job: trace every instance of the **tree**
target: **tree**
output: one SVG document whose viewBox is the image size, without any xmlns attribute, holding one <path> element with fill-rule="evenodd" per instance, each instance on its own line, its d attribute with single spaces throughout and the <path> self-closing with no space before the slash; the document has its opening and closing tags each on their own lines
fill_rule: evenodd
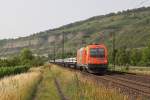
<svg viewBox="0 0 150 100">
<path fill-rule="evenodd" d="M 0 59 L 0 67 L 11 67 L 26 65 L 29 67 L 36 66 L 40 66 L 44 64 L 44 62 L 48 60 L 47 58 L 43 56 L 44 57 L 37 56 L 33 56 L 33 53 L 28 49 L 23 49 L 19 55 L 20 56 L 17 55 L 10 57 L 6 59 Z"/>
<path fill-rule="evenodd" d="M 23 59 L 32 60 L 34 57 L 32 53 L 29 49 L 26 48 L 22 50 L 20 56 L 21 54 L 21 59 Z"/>
<path fill-rule="evenodd" d="M 44 57 L 36 56 L 32 61 L 31 65 L 35 67 L 42 66 L 44 64 L 45 58 Z"/>
<path fill-rule="evenodd" d="M 20 62 L 20 58 L 17 56 L 13 56 L 15 57 L 10 57 L 6 59 L 0 59 L 0 67 L 12 67 L 17 66 L 21 64 Z"/>
<path fill-rule="evenodd" d="M 142 55 L 141 64 L 145 66 L 150 66 L 150 43 L 149 46 L 143 50 Z"/>
<path fill-rule="evenodd" d="M 8 61 L 11 67 L 12 66 L 16 66 L 21 65 L 21 61 L 19 57 L 20 56 L 15 55 L 17 56 L 14 56 L 8 59 Z"/>
<path fill-rule="evenodd" d="M 135 66 L 138 65 L 141 59 L 141 56 L 140 51 L 139 51 L 136 49 L 131 49 L 130 61 L 131 65 Z"/>
<path fill-rule="evenodd" d="M 124 47 L 120 49 L 119 49 L 116 55 L 116 64 L 121 65 L 125 65 L 129 63 L 129 57 L 128 52 L 127 52 L 125 47 Z"/>
<path fill-rule="evenodd" d="M 108 54 L 108 59 L 110 60 L 108 60 L 110 64 L 113 64 L 113 55 L 111 51 L 109 51 Z"/>
<path fill-rule="evenodd" d="M 20 55 L 21 61 L 23 65 L 27 65 L 25 64 L 31 65 L 32 61 L 34 58 L 33 53 L 28 49 L 26 48 L 22 50 Z"/>
<path fill-rule="evenodd" d="M 48 54 L 48 58 L 49 60 L 53 60 L 54 58 L 54 54 Z"/>
</svg>

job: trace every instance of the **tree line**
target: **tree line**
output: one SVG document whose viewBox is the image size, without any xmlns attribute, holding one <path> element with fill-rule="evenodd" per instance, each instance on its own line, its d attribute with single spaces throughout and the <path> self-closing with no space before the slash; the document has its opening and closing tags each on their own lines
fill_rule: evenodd
<svg viewBox="0 0 150 100">
<path fill-rule="evenodd" d="M 21 66 L 25 66 L 23 65 L 30 67 L 35 66 L 39 66 L 43 65 L 46 59 L 46 58 L 38 56 L 34 56 L 32 51 L 29 49 L 26 48 L 24 49 L 17 55 L 10 57 L 9 57 L 6 59 L 0 59 L 0 67 L 10 67 Z"/>
<path fill-rule="evenodd" d="M 115 50 L 115 52 L 109 52 L 109 63 L 114 64 L 114 60 L 113 53 L 115 53 L 115 61 L 116 65 L 122 66 L 126 66 L 130 65 L 135 66 L 150 66 L 150 42 L 149 45 L 147 47 L 143 48 L 138 48 L 128 49 L 125 47 L 120 48 Z"/>
</svg>

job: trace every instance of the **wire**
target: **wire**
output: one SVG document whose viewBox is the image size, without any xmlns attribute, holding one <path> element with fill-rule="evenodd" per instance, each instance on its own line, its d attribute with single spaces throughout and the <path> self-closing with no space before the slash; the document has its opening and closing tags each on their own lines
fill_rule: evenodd
<svg viewBox="0 0 150 100">
<path fill-rule="evenodd" d="M 148 2 L 149 1 L 150 1 L 150 0 L 145 0 L 144 0 L 140 2 L 136 7 L 138 7 Z"/>
</svg>

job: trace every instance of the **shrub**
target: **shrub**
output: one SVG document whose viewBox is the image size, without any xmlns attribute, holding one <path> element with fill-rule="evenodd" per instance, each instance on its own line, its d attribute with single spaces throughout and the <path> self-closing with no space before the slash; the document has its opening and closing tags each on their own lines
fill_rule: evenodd
<svg viewBox="0 0 150 100">
<path fill-rule="evenodd" d="M 138 65 L 141 59 L 141 51 L 136 49 L 132 49 L 131 52 L 130 59 L 131 65 L 135 66 Z"/>
<path fill-rule="evenodd" d="M 17 74 L 28 71 L 29 67 L 25 66 L 19 66 L 17 67 L 0 67 L 0 77 L 3 77 L 9 75 Z"/>
</svg>

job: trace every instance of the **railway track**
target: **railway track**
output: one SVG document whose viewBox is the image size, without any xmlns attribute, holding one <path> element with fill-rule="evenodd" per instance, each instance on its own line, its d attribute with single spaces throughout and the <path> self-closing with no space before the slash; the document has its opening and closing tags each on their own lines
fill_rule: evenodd
<svg viewBox="0 0 150 100">
<path fill-rule="evenodd" d="M 111 88 L 115 88 L 119 90 L 121 93 L 129 95 L 129 97 L 133 97 L 132 100 L 133 100 L 137 97 L 141 97 L 143 98 L 144 96 L 144 100 L 149 100 L 150 98 L 150 77 L 145 75 L 140 75 L 124 73 L 118 73 L 114 72 L 110 73 L 111 72 L 106 73 L 103 75 L 98 75 L 92 74 L 85 72 L 81 72 L 81 71 L 68 68 L 67 69 L 71 71 L 75 71 L 80 74 L 85 78 L 93 80 L 95 82 L 97 82 L 97 84 L 101 83 L 107 87 Z"/>
<path fill-rule="evenodd" d="M 141 83 L 129 80 L 121 78 L 109 76 L 106 76 L 102 78 L 105 78 L 105 80 L 110 81 L 121 86 L 125 86 L 125 88 L 129 88 L 130 90 L 131 92 L 131 90 L 136 93 L 138 93 L 144 96 L 150 97 L 150 88 L 148 84 Z"/>
<path fill-rule="evenodd" d="M 120 77 L 132 80 L 143 83 L 145 83 L 149 84 L 150 87 L 150 76 L 145 75 L 141 75 L 131 74 L 126 74 L 124 75 L 118 75 L 116 76 Z"/>
<path fill-rule="evenodd" d="M 119 89 L 120 91 L 124 93 L 126 93 L 130 95 L 133 94 L 131 95 L 137 96 L 141 96 L 147 98 L 149 98 L 150 100 L 150 84 L 142 82 L 134 81 L 136 80 L 127 79 L 127 76 L 126 78 L 120 77 L 119 77 L 116 75 L 107 75 L 99 76 L 87 73 L 85 73 L 85 72 L 81 74 L 85 77 L 84 75 L 86 75 L 86 77 L 90 77 L 92 79 L 96 80 L 97 83 L 102 83 L 108 87 L 120 88 Z"/>
</svg>

